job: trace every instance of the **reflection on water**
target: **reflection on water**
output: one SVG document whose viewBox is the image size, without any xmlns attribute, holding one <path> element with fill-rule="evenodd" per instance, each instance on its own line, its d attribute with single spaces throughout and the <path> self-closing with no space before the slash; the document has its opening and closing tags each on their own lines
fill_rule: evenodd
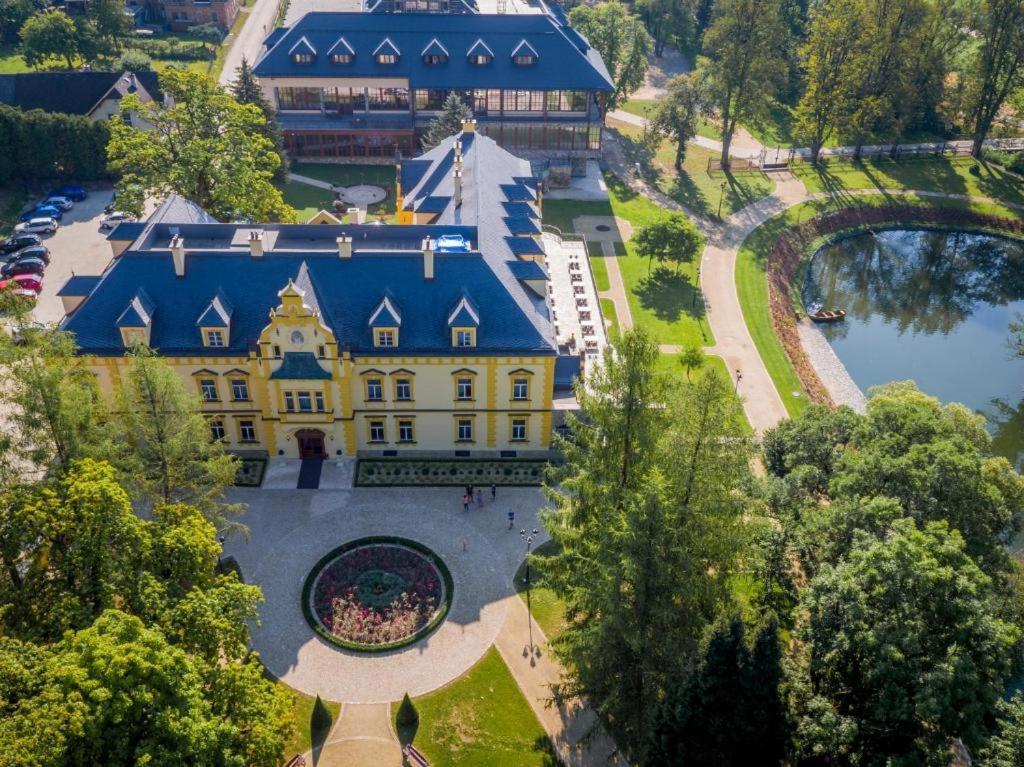
<svg viewBox="0 0 1024 767">
<path fill-rule="evenodd" d="M 914 379 L 921 389 L 945 401 L 961 401 L 990 418 L 996 451 L 1018 462 L 1024 457 L 1024 359 L 1014 358 L 1008 347 L 1009 325 L 1016 313 L 1024 311 L 1024 243 L 987 235 L 919 230 L 895 230 L 854 236 L 823 248 L 812 260 L 805 283 L 804 304 L 820 303 L 827 309 L 846 309 L 846 321 L 821 327 L 836 352 L 862 390 L 893 380 Z"/>
</svg>

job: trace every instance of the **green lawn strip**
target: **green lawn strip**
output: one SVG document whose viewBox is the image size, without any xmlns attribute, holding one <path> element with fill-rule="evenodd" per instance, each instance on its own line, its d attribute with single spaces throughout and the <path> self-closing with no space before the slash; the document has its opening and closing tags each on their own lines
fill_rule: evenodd
<svg viewBox="0 0 1024 767">
<path fill-rule="evenodd" d="M 280 688 L 286 692 L 291 700 L 291 706 L 295 724 L 292 736 L 285 749 L 285 755 L 288 760 L 295 755 L 304 753 L 312 748 L 312 717 L 314 708 L 315 698 L 300 692 L 281 682 L 277 682 Z M 332 723 L 337 721 L 341 707 L 340 703 L 323 701 L 330 714 Z"/>
<path fill-rule="evenodd" d="M 330 210 L 333 199 L 333 195 L 330 191 L 299 182 L 288 181 L 281 187 L 284 199 L 287 204 L 296 209 L 298 221 L 304 222 L 323 209 Z"/>
<path fill-rule="evenodd" d="M 765 263 L 778 237 L 788 228 L 821 213 L 852 205 L 876 206 L 898 202 L 902 204 L 918 204 L 923 207 L 936 206 L 1011 218 L 1020 217 L 1020 212 L 998 204 L 922 197 L 908 194 L 899 196 L 863 195 L 810 201 L 793 207 L 764 223 L 750 234 L 738 251 L 735 278 L 737 292 L 746 325 L 790 416 L 796 416 L 809 405 L 796 372 L 776 335 L 770 319 Z"/>
<path fill-rule="evenodd" d="M 542 578 L 535 567 L 530 567 L 531 581 L 530 597 L 531 611 L 534 619 L 549 640 L 558 636 L 565 627 L 565 606 L 563 601 L 549 588 L 544 585 Z M 526 565 L 525 560 L 520 566 L 514 578 L 514 585 L 519 596 L 526 602 Z M 534 549 L 534 553 L 543 556 L 550 556 L 557 551 L 557 545 L 550 539 Z"/>
<path fill-rule="evenodd" d="M 606 326 L 610 341 L 616 339 L 619 333 L 619 324 L 614 302 L 608 298 L 599 298 L 602 315 L 607 322 Z"/>
<path fill-rule="evenodd" d="M 897 161 L 883 160 L 857 163 L 832 161 L 816 166 L 809 164 L 793 165 L 793 172 L 803 181 L 809 192 L 824 192 L 841 193 L 846 191 L 872 189 L 908 189 L 983 196 L 1016 204 L 1024 204 L 1024 185 L 997 166 L 987 165 L 969 158 L 935 158 Z M 978 175 L 971 174 L 971 168 L 978 167 Z"/>
<path fill-rule="evenodd" d="M 650 118 L 658 102 L 654 99 L 631 99 L 618 107 L 624 111 L 641 117 Z M 697 136 L 721 141 L 721 130 L 715 121 L 700 118 L 697 125 Z"/>
<path fill-rule="evenodd" d="M 2 44 L 0 47 L 0 74 L 13 74 L 32 71 L 35 71 L 26 64 L 20 53 L 18 44 Z"/>
<path fill-rule="evenodd" d="M 588 242 L 588 251 L 595 280 L 595 284 L 598 291 L 606 291 L 610 290 L 610 285 L 605 257 L 599 243 L 594 243 L 592 248 Z"/>
<path fill-rule="evenodd" d="M 248 10 L 240 10 L 228 33 L 217 49 L 215 57 L 210 66 L 209 71 L 210 76 L 215 79 L 219 79 L 225 63 L 228 51 L 252 13 Z"/>
<path fill-rule="evenodd" d="M 646 180 L 672 199 L 701 216 L 714 217 L 720 213 L 724 217 L 770 194 L 774 189 L 774 181 L 762 172 L 727 173 L 720 171 L 709 171 L 709 162 L 720 158 L 720 153 L 694 145 L 688 145 L 681 174 L 674 169 L 674 150 L 668 141 L 661 143 L 653 154 L 643 143 L 642 129 L 612 119 L 608 121 L 609 128 L 615 130 L 620 136 L 626 155 L 631 162 L 639 162 Z"/>
<path fill-rule="evenodd" d="M 550 741 L 496 649 L 492 647 L 467 673 L 441 689 L 415 699 L 414 704 L 419 714 L 419 724 L 413 742 L 434 767 L 552 767 L 557 763 L 551 755 Z"/>
</svg>

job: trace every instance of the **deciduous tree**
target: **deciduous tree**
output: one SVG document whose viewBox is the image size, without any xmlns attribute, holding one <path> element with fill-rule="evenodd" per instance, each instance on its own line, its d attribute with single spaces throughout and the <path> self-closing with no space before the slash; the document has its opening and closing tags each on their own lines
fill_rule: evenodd
<svg viewBox="0 0 1024 767">
<path fill-rule="evenodd" d="M 604 0 L 594 6 L 580 5 L 570 10 L 569 19 L 573 27 L 586 37 L 600 54 L 611 76 L 615 91 L 608 97 L 607 105 L 609 110 L 615 109 L 643 84 L 648 65 L 648 58 L 653 48 L 653 41 L 640 19 L 633 15 L 625 5 L 618 0 Z"/>
<path fill-rule="evenodd" d="M 146 196 L 177 193 L 193 201 L 222 221 L 241 217 L 259 221 L 292 219 L 295 215 L 271 181 L 281 162 L 272 143 L 265 135 L 267 117 L 256 104 L 241 104 L 206 75 L 170 68 L 161 73 L 161 88 L 170 101 L 142 103 L 133 93 L 122 100 L 121 118 L 112 120 L 108 155 L 111 170 L 122 175 L 118 184 L 118 207 L 139 214 Z M 134 127 L 146 123 L 152 128 Z"/>
<path fill-rule="evenodd" d="M 239 104 L 252 104 L 258 107 L 266 118 L 260 133 L 271 142 L 281 162 L 274 173 L 274 180 L 281 183 L 287 179 L 289 161 L 284 146 L 283 134 L 277 120 L 277 112 L 273 105 L 265 96 L 254 74 L 251 66 L 244 56 L 237 71 L 237 75 L 231 90 Z"/>
<path fill-rule="evenodd" d="M 62 10 L 50 9 L 35 14 L 26 20 L 20 31 L 22 56 L 26 64 L 31 67 L 39 67 L 55 59 L 63 59 L 68 70 L 73 69 L 76 57 L 79 51 L 79 33 L 73 21 Z"/>
<path fill-rule="evenodd" d="M 649 264 L 654 261 L 661 263 L 667 262 L 675 264 L 677 268 L 683 263 L 690 263 L 700 254 L 706 239 L 686 216 L 678 212 L 670 212 L 659 217 L 640 228 L 633 237 L 633 243 L 639 256 L 648 260 Z"/>
<path fill-rule="evenodd" d="M 677 75 L 670 79 L 667 86 L 667 93 L 658 102 L 650 123 L 652 129 L 672 142 L 675 147 L 674 168 L 681 173 L 686 151 L 686 145 L 697 133 L 700 121 L 711 114 L 712 110 L 709 93 L 703 72 L 696 71 L 687 74 Z"/>
<path fill-rule="evenodd" d="M 968 85 L 969 91 L 969 116 L 973 133 L 972 153 L 976 157 L 980 157 L 983 144 L 1000 110 L 1015 90 L 1024 87 L 1024 14 L 1024 0 L 986 0 L 978 3 L 972 26 L 981 43 L 977 48 L 969 69 Z"/>
</svg>

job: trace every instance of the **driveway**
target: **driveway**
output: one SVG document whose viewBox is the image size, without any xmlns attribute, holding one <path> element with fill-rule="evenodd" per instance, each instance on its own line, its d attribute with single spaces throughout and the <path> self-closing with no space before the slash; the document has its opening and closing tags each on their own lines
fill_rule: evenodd
<svg viewBox="0 0 1024 767">
<path fill-rule="evenodd" d="M 357 488 L 339 491 L 257 490 L 235 489 L 230 500 L 249 504 L 240 521 L 250 529 L 249 537 L 228 539 L 224 553 L 236 558 L 245 581 L 261 586 L 266 601 L 259 611 L 261 624 L 252 630 L 252 644 L 271 673 L 290 686 L 308 694 L 348 703 L 382 703 L 429 692 L 462 675 L 488 650 L 504 625 L 515 571 L 525 557 L 525 545 L 518 534 L 519 528 L 540 528 L 536 512 L 545 503 L 539 488 L 499 488 L 496 502 L 487 500 L 483 509 L 462 510 L 460 488 Z M 446 562 L 454 581 L 453 601 L 447 617 L 431 635 L 403 649 L 377 654 L 347 652 L 323 640 L 309 627 L 301 611 L 301 591 L 307 574 L 324 554 L 345 542 L 370 535 L 393 535 L 413 539 L 429 547 Z M 515 529 L 508 530 L 507 512 L 515 511 Z"/>
<path fill-rule="evenodd" d="M 51 252 L 51 260 L 44 277 L 43 289 L 32 315 L 41 322 L 56 322 L 64 317 L 63 303 L 56 295 L 68 278 L 75 274 L 100 274 L 113 257 L 105 232 L 100 231 L 99 223 L 104 207 L 111 201 L 111 189 L 91 190 L 87 200 L 76 203 L 70 211 L 65 212 L 61 225 L 55 234 L 44 238 L 44 243 Z"/>
</svg>

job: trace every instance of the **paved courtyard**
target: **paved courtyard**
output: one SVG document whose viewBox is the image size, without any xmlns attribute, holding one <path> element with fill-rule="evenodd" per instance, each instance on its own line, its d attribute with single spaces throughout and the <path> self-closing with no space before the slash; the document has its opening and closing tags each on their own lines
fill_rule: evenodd
<svg viewBox="0 0 1024 767">
<path fill-rule="evenodd" d="M 416 696 L 440 687 L 468 670 L 494 641 L 506 618 L 507 597 L 513 593 L 512 579 L 526 552 L 517 530 L 538 527 L 537 511 L 544 502 L 539 488 L 498 488 L 497 500 L 467 514 L 461 509 L 462 488 L 364 488 L 312 491 L 235 489 L 230 499 L 249 504 L 241 520 L 249 528 L 250 536 L 231 539 L 225 545 L 225 553 L 237 559 L 246 582 L 261 585 L 266 601 L 261 610 L 261 625 L 253 629 L 253 643 L 270 672 L 295 689 L 331 700 L 353 703 L 372 703 L 399 700 L 405 692 Z M 370 535 L 395 535 L 419 541 L 441 556 L 451 571 L 455 591 L 449 613 L 439 628 L 423 640 L 394 652 L 364 654 L 345 651 L 319 638 L 308 625 L 301 611 L 301 590 L 307 574 L 323 555 L 346 541 Z M 515 512 L 515 529 L 508 530 L 507 512 Z"/>
</svg>

